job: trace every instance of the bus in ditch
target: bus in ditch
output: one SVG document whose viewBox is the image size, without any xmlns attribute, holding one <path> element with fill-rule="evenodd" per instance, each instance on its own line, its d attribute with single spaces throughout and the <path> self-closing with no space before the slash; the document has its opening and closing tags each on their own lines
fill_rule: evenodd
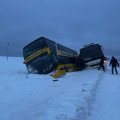
<svg viewBox="0 0 120 120">
<path fill-rule="evenodd" d="M 47 74 L 52 72 L 55 71 L 53 75 L 54 78 L 56 78 L 67 72 L 74 71 L 80 70 L 79 69 L 77 65 L 78 58 L 79 60 L 78 53 L 76 51 L 64 46 L 57 43 L 44 37 L 40 37 L 27 45 L 23 48 L 23 52 L 24 62 L 26 65 L 28 72 L 30 73 Z"/>
<path fill-rule="evenodd" d="M 91 43 L 91 44 L 83 46 L 84 47 L 80 49 L 80 56 L 83 60 L 86 67 L 91 67 L 95 66 L 96 67 L 100 64 L 100 60 L 103 56 L 105 59 L 105 56 L 103 52 L 102 46 L 99 44 Z"/>
</svg>

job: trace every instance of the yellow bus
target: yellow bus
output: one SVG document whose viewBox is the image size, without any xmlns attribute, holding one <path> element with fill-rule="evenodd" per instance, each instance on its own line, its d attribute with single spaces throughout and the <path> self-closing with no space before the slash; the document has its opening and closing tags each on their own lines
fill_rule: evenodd
<svg viewBox="0 0 120 120">
<path fill-rule="evenodd" d="M 78 56 L 77 52 L 76 51 L 64 46 L 57 43 L 44 37 L 40 37 L 27 45 L 23 48 L 23 52 L 24 62 L 26 65 L 28 72 L 31 73 L 46 74 L 50 73 L 54 71 L 59 71 L 59 74 L 66 73 L 64 72 L 71 71 L 75 71 L 79 69 L 77 66 Z M 60 75 L 56 75 L 55 77 L 59 76 Z"/>
</svg>

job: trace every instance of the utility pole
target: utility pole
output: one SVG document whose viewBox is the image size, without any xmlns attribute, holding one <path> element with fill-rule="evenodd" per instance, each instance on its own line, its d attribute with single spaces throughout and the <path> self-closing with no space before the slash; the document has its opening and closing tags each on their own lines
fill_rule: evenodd
<svg viewBox="0 0 120 120">
<path fill-rule="evenodd" d="M 7 60 L 8 62 L 8 57 L 9 47 L 10 43 L 8 41 L 7 44 Z"/>
</svg>

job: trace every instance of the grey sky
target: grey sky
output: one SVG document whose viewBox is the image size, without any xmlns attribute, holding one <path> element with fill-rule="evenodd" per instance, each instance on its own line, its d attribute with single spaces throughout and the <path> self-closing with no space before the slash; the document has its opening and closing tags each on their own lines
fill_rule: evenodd
<svg viewBox="0 0 120 120">
<path fill-rule="evenodd" d="M 9 48 L 10 48 L 12 52 L 18 53 L 22 53 L 22 47 L 37 38 L 43 36 L 55 41 L 59 43 L 72 48 L 78 51 L 84 44 L 93 43 L 98 43 L 102 44 L 105 49 L 106 52 L 111 52 L 111 54 L 118 54 L 120 55 L 120 24 L 120 1 L 118 0 L 0 0 L 0 50 L 4 52 L 6 50 L 2 48 L 2 44 L 7 44 L 5 43 L 10 42 L 10 44 Z"/>
</svg>

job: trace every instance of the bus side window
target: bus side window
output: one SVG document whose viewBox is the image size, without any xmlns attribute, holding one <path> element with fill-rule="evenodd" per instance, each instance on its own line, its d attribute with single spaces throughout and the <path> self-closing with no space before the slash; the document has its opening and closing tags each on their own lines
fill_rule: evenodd
<svg viewBox="0 0 120 120">
<path fill-rule="evenodd" d="M 51 55 L 52 49 L 51 48 L 47 48 L 48 55 Z"/>
</svg>

